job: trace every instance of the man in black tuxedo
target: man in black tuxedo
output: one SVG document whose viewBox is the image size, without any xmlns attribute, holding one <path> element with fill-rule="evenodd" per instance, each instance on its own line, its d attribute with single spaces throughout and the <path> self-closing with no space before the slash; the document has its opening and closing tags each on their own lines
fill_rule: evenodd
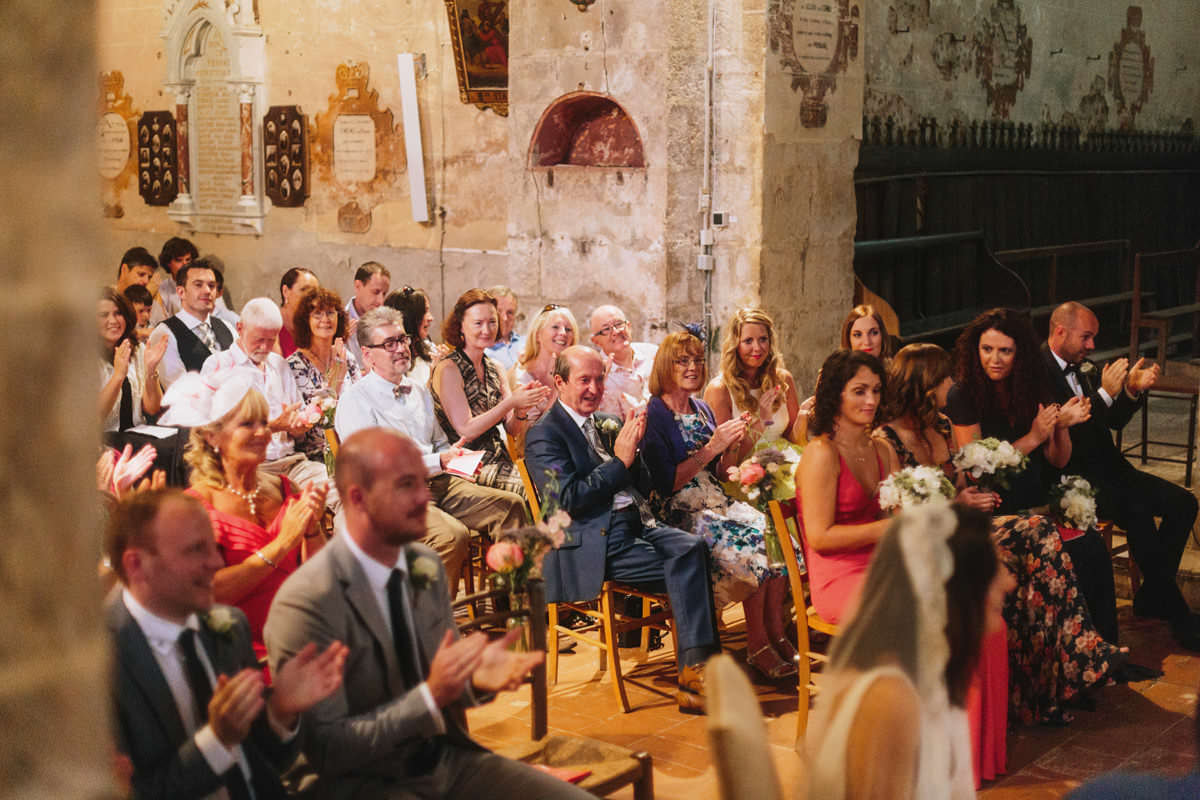
<svg viewBox="0 0 1200 800">
<path fill-rule="evenodd" d="M 213 576 L 225 565 L 216 545 L 208 515 L 199 501 L 176 490 L 153 490 L 134 494 L 115 508 L 106 533 L 106 553 L 124 588 L 112 595 L 107 608 L 108 626 L 115 642 L 114 688 L 117 750 L 132 765 L 132 794 L 138 798 L 246 800 L 281 800 L 286 796 L 278 774 L 295 759 L 299 714 L 329 695 L 340 685 L 347 649 L 336 641 L 321 654 L 313 644 L 274 675 L 273 693 L 267 694 L 262 671 L 256 662 L 246 617 L 237 609 L 213 605 Z"/>
<path fill-rule="evenodd" d="M 1096 316 L 1082 304 L 1071 302 L 1059 306 L 1051 315 L 1049 339 L 1042 350 L 1059 403 L 1077 394 L 1091 398 L 1091 420 L 1071 428 L 1072 458 L 1064 471 L 1084 476 L 1097 490 L 1098 516 L 1114 521 L 1127 532 L 1133 557 L 1143 575 L 1143 583 L 1133 602 L 1135 615 L 1169 620 L 1176 640 L 1187 649 L 1200 651 L 1200 627 L 1177 586 L 1176 573 L 1198 509 L 1196 497 L 1185 488 L 1135 468 L 1118 450 L 1109 431 L 1122 429 L 1145 401 L 1144 392 L 1153 386 L 1160 372 L 1156 363 L 1146 367 L 1142 358 L 1131 366 L 1126 358 L 1117 359 L 1100 370 L 1087 357 L 1093 350 L 1099 326 Z"/>
<path fill-rule="evenodd" d="M 587 601 L 597 596 L 605 578 L 666 589 L 674 614 L 680 654 L 678 703 L 681 712 L 702 712 L 703 665 L 708 656 L 719 649 L 709 576 L 707 547 L 699 536 L 656 523 L 635 486 L 642 466 L 636 456 L 645 430 L 645 411 L 631 412 L 623 427 L 618 417 L 596 413 L 604 391 L 604 361 L 598 352 L 577 345 L 564 350 L 555 363 L 555 381 L 560 398 L 527 434 L 525 456 L 532 475 L 544 497 L 550 473 L 558 477 L 558 502 L 572 517 L 565 544 L 547 554 L 543 570 L 549 602 Z"/>
</svg>

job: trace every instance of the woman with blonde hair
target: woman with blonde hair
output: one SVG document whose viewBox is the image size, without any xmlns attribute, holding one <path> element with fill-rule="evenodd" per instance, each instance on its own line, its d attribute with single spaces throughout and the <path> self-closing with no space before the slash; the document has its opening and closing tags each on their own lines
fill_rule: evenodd
<svg viewBox="0 0 1200 800">
<path fill-rule="evenodd" d="M 786 637 L 782 606 L 789 586 L 783 573 L 769 565 L 764 538 L 768 520 L 760 511 L 727 495 L 717 477 L 736 464 L 734 457 L 748 424 L 740 415 L 717 425 L 709 405 L 691 395 L 705 386 L 706 372 L 703 341 L 687 331 L 669 334 L 658 349 L 649 380 L 651 395 L 647 408 L 642 454 L 654 484 L 652 497 L 656 516 L 667 524 L 693 533 L 705 539 L 711 555 L 713 594 L 717 608 L 741 600 L 745 613 L 748 663 L 770 680 L 796 675 L 795 649 Z"/>
<path fill-rule="evenodd" d="M 172 385 L 163 402 L 171 407 L 163 422 L 192 427 L 183 460 L 192 468 L 188 493 L 198 498 L 210 515 L 216 540 L 226 565 L 214 577 L 213 592 L 216 602 L 237 606 L 247 615 L 256 655 L 261 659 L 267 654 L 261 635 L 272 600 L 285 579 L 322 547 L 326 539 L 320 526 L 327 490 L 325 484 L 297 487 L 286 478 L 260 470 L 272 435 L 268 424 L 269 406 L 257 387 L 258 376 L 252 368 L 235 368 L 209 376 L 220 383 L 214 390 L 199 374 L 189 374 Z"/>
<path fill-rule="evenodd" d="M 704 400 L 712 408 L 717 426 L 741 414 L 746 419 L 748 427 L 736 455 L 739 463 L 757 448 L 772 446 L 782 449 L 801 442 L 796 424 L 799 414 L 796 384 L 777 349 L 774 323 L 766 312 L 758 308 L 744 308 L 735 313 L 727 326 L 721 349 L 720 373 L 710 381 L 704 391 Z M 791 497 L 794 492 L 792 480 L 780 481 L 776 494 L 779 499 Z"/>
<path fill-rule="evenodd" d="M 551 390 L 545 400 L 529 412 L 531 424 L 549 409 L 557 398 L 557 391 L 553 376 L 554 367 L 558 354 L 568 347 L 576 345 L 578 326 L 574 316 L 568 307 L 548 303 L 533 320 L 530 326 L 523 352 L 510 372 L 510 385 L 515 388 L 537 382 Z"/>
</svg>

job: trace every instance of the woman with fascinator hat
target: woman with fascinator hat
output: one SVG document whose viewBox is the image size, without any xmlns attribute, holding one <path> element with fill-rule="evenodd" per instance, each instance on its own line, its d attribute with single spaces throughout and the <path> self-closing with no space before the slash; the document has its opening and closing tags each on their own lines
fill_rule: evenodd
<svg viewBox="0 0 1200 800">
<path fill-rule="evenodd" d="M 669 334 L 659 346 L 649 380 L 650 396 L 641 453 L 654 482 L 653 501 L 656 516 L 664 522 L 703 537 L 711 554 L 713 591 L 715 606 L 741 601 L 745 610 L 748 663 L 770 681 L 796 675 L 795 649 L 786 637 L 782 602 L 789 589 L 785 574 L 769 565 L 764 539 L 768 519 L 758 510 L 727 495 L 717 477 L 736 464 L 736 454 L 748 424 L 740 415 L 717 425 L 711 407 L 691 395 L 706 384 L 703 340 L 687 330 Z"/>
<path fill-rule="evenodd" d="M 274 595 L 287 577 L 324 545 L 325 537 L 320 525 L 327 492 L 326 485 L 295 486 L 286 478 L 257 469 L 265 460 L 270 437 L 268 403 L 258 387 L 261 375 L 251 368 L 235 368 L 210 375 L 209 383 L 197 373 L 190 373 L 174 383 L 162 401 L 170 407 L 163 423 L 192 427 L 183 458 L 192 469 L 188 493 L 198 498 L 210 515 L 217 543 L 226 565 L 214 578 L 213 592 L 216 602 L 237 606 L 245 613 L 251 627 L 253 648 L 260 659 L 267 656 L 261 633 Z"/>
<path fill-rule="evenodd" d="M 1015 586 L 991 542 L 989 517 L 980 511 L 947 504 L 930 504 L 908 511 L 893 521 L 877 547 L 856 609 L 834 642 L 809 736 L 809 797 L 833 800 L 876 797 L 964 800 L 975 797 L 965 699 L 984 635 L 1000 627 L 1005 594 Z"/>
</svg>

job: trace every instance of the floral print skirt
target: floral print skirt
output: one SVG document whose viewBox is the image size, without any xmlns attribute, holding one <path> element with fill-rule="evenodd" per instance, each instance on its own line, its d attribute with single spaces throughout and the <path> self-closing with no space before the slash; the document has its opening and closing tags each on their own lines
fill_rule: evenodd
<svg viewBox="0 0 1200 800">
<path fill-rule="evenodd" d="M 1010 677 L 1010 718 L 1028 724 L 1053 719 L 1062 715 L 1062 704 L 1089 686 L 1110 681 L 1108 674 L 1117 647 L 1105 641 L 1094 628 L 1083 596 L 1079 593 L 1072 562 L 1052 521 L 1048 517 L 1022 514 L 994 517 L 992 536 L 1001 551 L 1003 561 L 1016 580 L 1018 586 L 1007 598 L 1004 611 L 1008 629 Z"/>
</svg>

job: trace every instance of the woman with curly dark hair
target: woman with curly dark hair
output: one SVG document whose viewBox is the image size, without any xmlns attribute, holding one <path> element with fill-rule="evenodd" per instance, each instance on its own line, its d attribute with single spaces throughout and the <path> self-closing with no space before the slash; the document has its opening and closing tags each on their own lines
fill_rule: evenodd
<svg viewBox="0 0 1200 800">
<path fill-rule="evenodd" d="M 286 358 L 305 403 L 313 403 L 326 398 L 337 399 L 344 388 L 358 380 L 360 372 L 356 361 L 346 353 L 345 339 L 348 325 L 348 316 L 338 295 L 329 289 L 318 287 L 304 293 L 298 303 L 294 317 L 296 351 Z M 321 426 L 313 425 L 296 443 L 297 450 L 304 453 L 308 459 L 321 462 L 325 460 L 327 446 L 325 433 Z"/>
<path fill-rule="evenodd" d="M 797 515 L 804 534 L 805 552 L 814 609 L 825 621 L 837 623 L 854 602 L 876 545 L 889 525 L 876 496 L 880 480 L 900 468 L 889 446 L 869 435 L 879 422 L 884 398 L 884 369 L 878 359 L 862 351 L 838 351 L 827 358 L 822 366 L 809 427 L 810 439 L 801 461 L 797 483 Z"/>
<path fill-rule="evenodd" d="M 498 363 L 484 353 L 494 343 L 498 328 L 498 318 L 495 299 L 482 289 L 470 289 L 459 298 L 443 326 L 443 340 L 455 349 L 436 365 L 429 383 L 436 416 L 450 441 L 463 440 L 467 449 L 485 451 L 483 465 L 477 477 L 477 484 L 507 490 L 525 496 L 524 487 L 516 467 L 509 455 L 502 433 L 501 424 L 514 436 L 520 435 L 528 423 L 530 412 L 549 394 L 549 389 L 536 381 L 511 391 Z"/>
<path fill-rule="evenodd" d="M 1108 555 L 1098 535 L 1085 535 L 1064 545 L 1054 523 L 1045 516 L 1028 514 L 1027 509 L 1045 504 L 1050 468 L 1066 466 L 1071 450 L 1069 427 L 1089 418 L 1089 404 L 1076 398 L 1061 407 L 1053 403 L 1032 327 L 1025 315 L 1006 309 L 994 309 L 979 316 L 961 333 L 956 346 L 956 383 L 947 396 L 947 407 L 957 447 L 985 435 L 1005 440 L 1030 457 L 1028 467 L 994 498 L 999 515 L 993 519 L 993 537 L 1019 586 L 1005 606 L 1009 625 L 1010 713 L 1024 721 L 1063 723 L 1070 720 L 1062 705 L 1093 684 L 1107 681 L 1109 672 L 1123 656 L 1118 655 L 1115 598 Z M 1081 591 L 1076 565 L 1086 579 Z"/>
</svg>

